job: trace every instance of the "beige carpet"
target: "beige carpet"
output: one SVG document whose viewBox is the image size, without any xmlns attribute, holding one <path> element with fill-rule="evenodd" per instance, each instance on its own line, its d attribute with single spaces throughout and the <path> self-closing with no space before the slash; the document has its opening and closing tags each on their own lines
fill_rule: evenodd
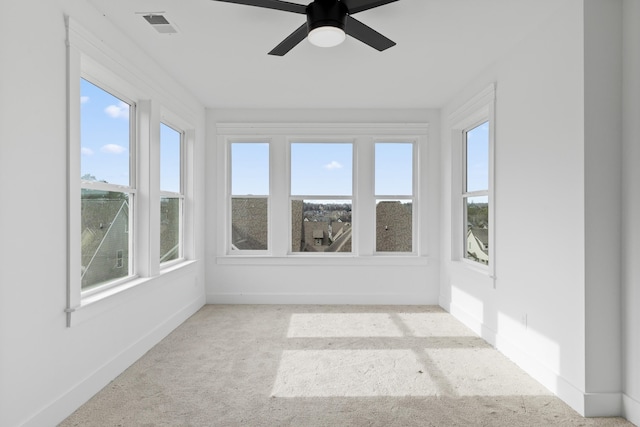
<svg viewBox="0 0 640 427">
<path fill-rule="evenodd" d="M 632 425 L 621 419 L 584 419 L 439 307 L 357 306 L 206 306 L 159 344 L 66 420 L 61 426 L 464 426 L 617 426 Z"/>
</svg>

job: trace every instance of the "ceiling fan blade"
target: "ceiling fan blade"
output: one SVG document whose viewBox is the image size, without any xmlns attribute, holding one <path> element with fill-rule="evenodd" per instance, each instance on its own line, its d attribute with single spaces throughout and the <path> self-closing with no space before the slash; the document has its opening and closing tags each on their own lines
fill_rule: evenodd
<svg viewBox="0 0 640 427">
<path fill-rule="evenodd" d="M 289 51 L 307 37 L 308 33 L 307 23 L 306 22 L 298 28 L 277 46 L 273 50 L 269 52 L 269 55 L 282 56 L 289 52 Z"/>
<path fill-rule="evenodd" d="M 394 2 L 399 0 L 341 0 L 343 4 L 348 8 L 349 14 L 353 14 Z"/>
<path fill-rule="evenodd" d="M 397 44 L 376 31 L 352 17 L 348 15 L 345 26 L 345 32 L 349 35 L 374 48 L 381 52 Z"/>
<path fill-rule="evenodd" d="M 306 5 L 303 5 L 284 1 L 276 0 L 212 0 L 215 1 L 220 1 L 224 2 L 240 4 L 265 8 L 285 11 L 302 14 L 306 14 Z"/>
</svg>

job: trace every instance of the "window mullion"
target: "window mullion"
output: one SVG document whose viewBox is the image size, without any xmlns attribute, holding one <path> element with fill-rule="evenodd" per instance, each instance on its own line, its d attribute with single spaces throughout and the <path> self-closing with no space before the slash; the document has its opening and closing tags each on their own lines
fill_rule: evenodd
<svg viewBox="0 0 640 427">
<path fill-rule="evenodd" d="M 136 202 L 134 206 L 134 228 L 135 232 L 134 247 L 137 262 L 134 269 L 140 276 L 147 277 L 159 274 L 159 265 L 160 239 L 158 231 L 160 227 L 160 195 L 159 188 L 160 176 L 159 165 L 160 161 L 159 142 L 160 110 L 155 101 L 150 100 L 138 101 L 137 115 L 138 119 L 137 146 L 138 146 L 136 163 L 132 169 L 137 171 L 135 178 L 136 186 L 140 194 L 135 198 Z"/>
</svg>

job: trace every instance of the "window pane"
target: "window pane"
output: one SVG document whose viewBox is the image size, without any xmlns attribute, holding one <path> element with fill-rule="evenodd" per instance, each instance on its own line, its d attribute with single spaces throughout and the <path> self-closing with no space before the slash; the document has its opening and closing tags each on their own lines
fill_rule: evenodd
<svg viewBox="0 0 640 427">
<path fill-rule="evenodd" d="M 269 143 L 231 143 L 231 151 L 232 195 L 269 195 Z"/>
<path fill-rule="evenodd" d="M 376 207 L 376 252 L 412 252 L 412 210 L 413 202 L 405 200 L 378 200 Z"/>
<path fill-rule="evenodd" d="M 413 194 L 413 144 L 407 143 L 375 143 L 375 194 L 380 195 L 395 195 L 400 196 Z"/>
<path fill-rule="evenodd" d="M 489 213 L 488 198 L 486 195 L 481 197 L 472 197 L 464 198 L 465 204 L 465 217 L 467 225 L 466 236 L 466 245 L 465 258 L 489 265 L 489 222 L 488 217 Z"/>
<path fill-rule="evenodd" d="M 268 250 L 268 198 L 234 198 L 232 200 L 232 249 L 237 250 Z"/>
<path fill-rule="evenodd" d="M 85 181 L 100 181 L 120 185 L 129 186 L 130 144 L 130 105 L 100 88 L 83 79 L 81 79 L 81 179 Z"/>
<path fill-rule="evenodd" d="M 160 262 L 162 263 L 180 258 L 180 240 L 181 218 L 181 198 L 161 198 L 161 221 L 160 244 Z"/>
<path fill-rule="evenodd" d="M 466 192 L 488 190 L 489 176 L 489 122 L 486 122 L 466 132 Z"/>
<path fill-rule="evenodd" d="M 128 276 L 129 272 L 129 196 L 125 193 L 82 189 L 81 195 L 81 224 L 82 290 L 113 280 Z"/>
<path fill-rule="evenodd" d="M 181 133 L 170 127 L 161 123 L 160 128 L 160 187 L 161 191 L 180 193 L 181 189 Z"/>
<path fill-rule="evenodd" d="M 292 216 L 292 252 L 352 252 L 352 202 L 348 200 L 329 201 L 325 200 L 293 200 L 291 208 Z"/>
<path fill-rule="evenodd" d="M 352 159 L 353 153 L 352 144 L 340 143 L 292 143 L 291 148 L 291 195 L 300 195 L 341 196 L 348 196 L 352 194 Z"/>
</svg>

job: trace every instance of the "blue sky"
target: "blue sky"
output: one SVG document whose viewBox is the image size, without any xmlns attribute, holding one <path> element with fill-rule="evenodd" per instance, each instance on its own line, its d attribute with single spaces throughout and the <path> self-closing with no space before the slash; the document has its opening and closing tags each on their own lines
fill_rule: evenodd
<svg viewBox="0 0 640 427">
<path fill-rule="evenodd" d="M 353 156 L 353 145 L 346 143 L 292 143 L 291 148 L 291 195 L 320 196 L 352 196 Z M 231 145 L 232 195 L 267 195 L 269 190 L 269 149 L 267 143 L 235 143 Z M 413 145 L 408 143 L 378 143 L 376 147 L 376 195 L 412 195 Z"/>
<path fill-rule="evenodd" d="M 237 195 L 269 195 L 269 145 L 266 143 L 233 143 L 231 147 L 232 194 Z"/>
<path fill-rule="evenodd" d="M 129 105 L 123 101 L 83 79 L 81 79 L 81 176 L 92 175 L 99 181 L 105 181 L 109 183 L 126 186 L 130 185 L 129 178 Z M 180 134 L 167 126 L 161 124 L 161 190 L 179 192 L 180 174 Z"/>
<path fill-rule="evenodd" d="M 489 175 L 488 159 L 489 157 L 489 124 L 486 122 L 467 132 L 467 192 L 469 192 L 488 189 Z"/>
<path fill-rule="evenodd" d="M 120 185 L 129 185 L 129 105 L 112 95 L 83 79 L 81 83 L 81 175 L 93 175 L 97 180 Z M 347 143 L 292 143 L 291 148 L 291 195 L 320 196 L 352 196 L 353 146 Z M 382 196 L 399 196 L 412 195 L 413 154 L 412 143 L 377 143 L 375 151 L 375 194 Z M 269 191 L 269 148 L 267 143 L 234 143 L 232 147 L 232 193 L 236 195 L 267 195 Z M 488 189 L 488 123 L 484 123 L 467 132 L 467 192 Z M 160 131 L 161 139 L 161 191 L 180 192 L 180 133 L 162 123 Z"/>
<path fill-rule="evenodd" d="M 413 194 L 413 144 L 407 143 L 377 143 L 375 146 L 375 194 L 382 196 L 409 196 Z"/>
<path fill-rule="evenodd" d="M 292 143 L 291 148 L 291 195 L 338 196 L 352 196 L 353 144 L 341 143 Z"/>
<path fill-rule="evenodd" d="M 160 127 L 160 187 L 161 191 L 180 192 L 180 169 L 181 147 L 181 133 L 167 125 L 162 123 Z"/>
</svg>

